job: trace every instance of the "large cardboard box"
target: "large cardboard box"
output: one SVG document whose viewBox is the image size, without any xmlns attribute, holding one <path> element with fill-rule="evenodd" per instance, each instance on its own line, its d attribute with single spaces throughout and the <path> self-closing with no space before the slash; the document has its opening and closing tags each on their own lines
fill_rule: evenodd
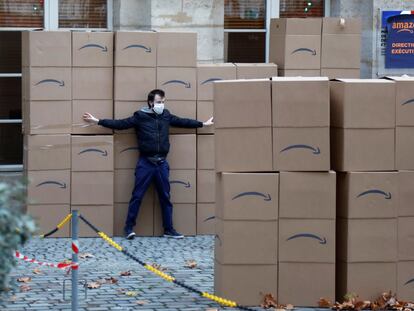
<svg viewBox="0 0 414 311">
<path fill-rule="evenodd" d="M 170 174 L 169 179 L 171 191 L 171 203 L 196 203 L 197 188 L 196 175 L 196 170 L 170 170 Z"/>
<path fill-rule="evenodd" d="M 324 76 L 321 74 L 321 70 L 317 69 L 281 69 L 279 70 L 278 71 L 278 75 L 283 77 L 317 77 Z"/>
<path fill-rule="evenodd" d="M 203 122 L 214 116 L 214 102 L 212 101 L 197 101 L 197 120 Z M 214 130 L 215 126 L 211 125 L 212 126 L 198 128 L 197 130 L 197 134 L 214 134 Z"/>
<path fill-rule="evenodd" d="M 114 118 L 117 119 L 123 119 L 128 118 L 134 115 L 134 113 L 144 107 L 148 107 L 147 101 L 114 101 Z M 115 130 L 115 133 L 135 133 L 135 128 L 129 128 L 131 129 L 119 130 Z"/>
<path fill-rule="evenodd" d="M 271 20 L 270 27 L 270 54 L 269 59 L 283 69 L 320 69 L 321 60 L 320 56 L 321 46 L 321 28 L 322 20 L 319 18 L 279 18 Z"/>
<path fill-rule="evenodd" d="M 391 76 L 393 77 L 386 77 L 396 83 L 396 126 L 414 126 L 414 87 L 414 77 L 402 76 L 403 77 Z"/>
<path fill-rule="evenodd" d="M 77 171 L 114 171 L 114 139 L 112 135 L 102 136 L 104 135 L 84 136 L 80 136 L 72 135 L 71 140 L 71 150 L 72 172 Z"/>
<path fill-rule="evenodd" d="M 196 101 L 184 101 L 175 100 L 166 102 L 166 109 L 170 111 L 170 113 L 181 118 L 196 119 L 196 107 L 197 109 Z M 170 126 L 170 134 L 187 134 L 196 133 L 196 129 L 188 128 L 182 128 Z"/>
<path fill-rule="evenodd" d="M 279 185 L 279 173 L 222 173 L 216 175 L 216 217 L 226 220 L 278 220 Z"/>
<path fill-rule="evenodd" d="M 398 174 L 399 205 L 398 206 L 398 216 L 414 216 L 414 207 L 412 203 L 414 200 L 414 171 L 399 171 Z"/>
<path fill-rule="evenodd" d="M 235 80 L 219 81 L 214 83 L 214 115 L 215 129 L 228 128 L 237 128 L 254 127 L 258 128 L 271 126 L 271 82 L 267 79 L 256 79 L 254 80 Z"/>
<path fill-rule="evenodd" d="M 395 129 L 348 129 L 332 128 L 330 133 L 332 156 L 332 169 L 339 171 L 389 171 L 395 169 Z"/>
<path fill-rule="evenodd" d="M 361 19 L 359 18 L 346 19 L 338 17 L 324 17 L 322 24 L 322 40 L 321 63 L 321 68 L 360 68 L 361 58 Z"/>
<path fill-rule="evenodd" d="M 223 129 L 215 129 L 215 168 L 217 172 L 230 171 L 246 172 L 273 171 L 272 160 L 272 127 L 266 127 L 264 128 L 245 128 Z"/>
<path fill-rule="evenodd" d="M 196 204 L 185 204 L 173 204 L 173 225 L 176 230 L 180 233 L 184 235 L 189 236 L 196 235 L 196 225 L 197 221 L 196 212 Z M 154 214 L 154 236 L 162 236 L 164 232 L 161 208 L 159 203 L 157 195 L 155 199 Z"/>
<path fill-rule="evenodd" d="M 163 31 L 158 33 L 157 58 L 157 66 L 162 67 L 196 67 L 197 51 L 197 32 L 182 32 Z"/>
<path fill-rule="evenodd" d="M 213 203 L 197 203 L 197 235 L 214 235 L 215 233 L 215 204 Z"/>
<path fill-rule="evenodd" d="M 186 134 L 184 135 L 170 135 L 170 150 L 167 159 L 169 163 L 170 169 L 185 169 L 196 169 L 196 134 Z"/>
<path fill-rule="evenodd" d="M 300 306 L 309 307 L 318 307 L 318 301 L 322 298 L 328 299 L 330 301 L 335 301 L 335 263 L 284 263 L 279 263 L 279 269 L 278 282 L 279 286 L 278 291 L 278 303 L 285 304 L 292 304 L 296 307 Z"/>
<path fill-rule="evenodd" d="M 414 127 L 403 127 L 397 126 L 396 131 L 396 147 L 395 162 L 396 160 L 395 168 L 398 170 L 414 170 Z"/>
<path fill-rule="evenodd" d="M 76 31 L 72 33 L 72 59 L 73 57 L 72 66 L 75 67 L 113 67 L 113 32 L 76 32 Z"/>
<path fill-rule="evenodd" d="M 36 100 L 72 100 L 72 83 L 71 68 L 63 67 L 31 67 L 22 70 L 22 99 L 31 101 Z"/>
<path fill-rule="evenodd" d="M 71 189 L 71 205 L 112 205 L 114 201 L 114 171 L 110 172 L 72 172 L 71 177 L 72 186 Z"/>
<path fill-rule="evenodd" d="M 115 34 L 115 66 L 124 66 L 131 67 L 129 66 L 142 67 L 156 67 L 157 45 L 157 41 L 158 33 L 150 31 L 117 31 Z"/>
<path fill-rule="evenodd" d="M 83 118 L 84 113 L 88 112 L 95 116 L 96 118 L 101 119 L 113 119 L 113 104 L 112 100 L 72 100 L 72 134 L 111 134 L 114 130 L 95 124 L 86 122 Z"/>
<path fill-rule="evenodd" d="M 414 261 L 414 234 L 413 229 L 414 221 L 414 217 L 399 217 L 398 220 L 398 260 L 403 261 Z"/>
<path fill-rule="evenodd" d="M 413 289 L 414 283 L 414 261 L 399 261 L 397 265 L 397 290 L 398 298 L 403 301 L 413 301 L 414 299 Z"/>
<path fill-rule="evenodd" d="M 392 218 L 388 219 L 337 219 L 337 261 L 352 263 L 357 262 L 395 262 L 397 259 L 397 219 Z"/>
<path fill-rule="evenodd" d="M 71 183 L 70 170 L 47 170 L 43 171 L 26 171 L 24 176 L 28 179 L 27 192 L 28 204 L 70 204 L 71 188 Z"/>
<path fill-rule="evenodd" d="M 197 64 L 197 100 L 212 101 L 213 99 L 213 82 L 217 81 L 226 80 L 232 80 L 236 79 L 236 66 L 232 63 L 219 63 L 215 64 Z"/>
<path fill-rule="evenodd" d="M 337 194 L 337 213 L 338 217 L 350 219 L 375 218 L 396 218 L 398 214 L 399 200 L 399 181 L 397 172 L 349 172 L 345 173 L 338 173 Z"/>
<path fill-rule="evenodd" d="M 396 86 L 394 82 L 381 79 L 342 79 L 335 81 L 331 81 L 330 85 L 331 105 L 331 124 L 333 127 L 346 128 L 355 128 L 359 129 L 376 128 L 380 129 L 395 128 L 395 110 Z"/>
<path fill-rule="evenodd" d="M 65 170 L 71 168 L 70 151 L 71 138 L 70 135 L 65 134 L 61 135 L 24 135 L 24 147 L 23 162 L 25 170 Z"/>
<path fill-rule="evenodd" d="M 130 201 L 134 187 L 135 181 L 135 169 L 115 169 L 114 174 L 114 203 L 127 203 Z"/>
<path fill-rule="evenodd" d="M 274 77 L 271 82 L 272 86 L 272 125 L 275 127 L 329 127 L 329 108 L 330 104 L 329 99 L 329 80 L 323 77 L 317 78 L 302 78 L 298 77 L 294 78 L 278 77 Z"/>
<path fill-rule="evenodd" d="M 42 67 L 70 67 L 72 63 L 71 54 L 71 31 L 22 31 L 22 66 L 25 67 L 31 66 Z"/>
<path fill-rule="evenodd" d="M 273 169 L 277 171 L 330 171 L 330 139 L 329 127 L 314 127 L 312 128 L 273 128 Z"/>
<path fill-rule="evenodd" d="M 73 84 L 72 93 L 72 97 L 74 100 L 81 99 L 104 100 L 113 100 L 113 67 L 72 67 L 72 78 Z"/>
<path fill-rule="evenodd" d="M 394 262 L 375 262 L 371 263 L 337 263 L 336 268 L 336 301 L 342 301 L 344 296 L 349 293 L 357 293 L 360 299 L 374 301 L 384 292 L 390 291 L 394 293 L 396 292 L 397 282 L 397 264 Z"/>
<path fill-rule="evenodd" d="M 277 221 L 244 221 L 222 220 L 216 217 L 215 260 L 222 264 L 277 264 L 278 225 Z"/>
<path fill-rule="evenodd" d="M 37 234 L 43 234 L 47 233 L 56 228 L 56 225 L 62 221 L 70 212 L 70 204 L 55 204 L 51 205 L 27 205 L 27 214 L 31 215 L 37 224 L 38 230 Z M 70 223 L 68 223 L 51 236 L 54 237 L 69 237 L 70 227 Z"/>
<path fill-rule="evenodd" d="M 214 170 L 215 167 L 214 162 L 214 135 L 198 135 L 197 138 L 197 169 L 205 169 Z"/>
<path fill-rule="evenodd" d="M 335 219 L 336 211 L 336 173 L 332 171 L 328 172 L 280 172 L 279 179 L 279 218 L 306 219 Z"/>
<path fill-rule="evenodd" d="M 23 117 L 23 134 L 71 134 L 72 114 L 72 105 L 71 101 L 26 101 L 22 103 Z"/>
<path fill-rule="evenodd" d="M 361 77 L 360 69 L 350 69 L 344 68 L 340 69 L 336 68 L 331 69 L 329 68 L 322 68 L 321 71 L 320 76 L 324 77 L 328 77 L 330 79 L 360 79 Z"/>
<path fill-rule="evenodd" d="M 197 202 L 204 203 L 214 203 L 216 199 L 215 198 L 215 178 L 216 178 L 214 170 L 197 170 Z"/>
<path fill-rule="evenodd" d="M 214 291 L 217 296 L 236 301 L 239 305 L 252 306 L 262 305 L 265 294 L 271 294 L 275 297 L 277 297 L 277 283 L 278 265 L 223 265 L 215 261 L 214 266 Z"/>
<path fill-rule="evenodd" d="M 139 157 L 139 149 L 136 134 L 115 134 L 114 137 L 115 166 L 115 169 L 133 169 L 136 167 Z"/>
<path fill-rule="evenodd" d="M 167 68 L 161 67 L 157 67 L 157 88 L 165 90 L 165 95 L 168 100 L 188 100 L 195 101 L 197 96 L 197 89 L 196 68 L 171 67 Z"/>
<path fill-rule="evenodd" d="M 114 67 L 114 99 L 118 101 L 147 101 L 148 93 L 152 90 L 156 88 L 156 68 L 134 67 Z"/>
<path fill-rule="evenodd" d="M 235 63 L 236 68 L 237 72 L 237 79 L 267 79 L 278 75 L 278 68 L 276 64 L 272 63 Z"/>
<path fill-rule="evenodd" d="M 93 223 L 99 230 L 103 232 L 109 236 L 113 236 L 113 222 L 114 205 L 101 205 L 97 206 L 93 205 L 71 205 L 71 210 L 78 210 L 80 214 Z M 82 220 L 79 223 L 79 237 L 97 237 L 97 233 L 94 231 L 86 224 Z"/>
</svg>

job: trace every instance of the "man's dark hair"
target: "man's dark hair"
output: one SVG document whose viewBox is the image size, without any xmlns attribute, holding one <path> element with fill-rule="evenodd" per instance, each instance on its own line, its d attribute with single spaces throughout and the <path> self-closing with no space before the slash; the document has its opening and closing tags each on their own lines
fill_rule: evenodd
<svg viewBox="0 0 414 311">
<path fill-rule="evenodd" d="M 165 97 L 165 92 L 163 90 L 159 89 L 155 89 L 148 93 L 147 102 L 147 103 L 150 108 L 150 102 L 153 102 L 156 94 L 163 98 Z"/>
</svg>

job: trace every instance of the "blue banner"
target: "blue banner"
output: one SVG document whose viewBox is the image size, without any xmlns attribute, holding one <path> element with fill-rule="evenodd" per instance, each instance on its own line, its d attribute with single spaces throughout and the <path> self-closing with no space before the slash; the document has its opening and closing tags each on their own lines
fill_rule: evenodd
<svg viewBox="0 0 414 311">
<path fill-rule="evenodd" d="M 402 15 L 390 16 L 387 20 L 387 40 L 385 58 L 385 68 L 414 68 L 414 14 L 400 14 Z"/>
</svg>

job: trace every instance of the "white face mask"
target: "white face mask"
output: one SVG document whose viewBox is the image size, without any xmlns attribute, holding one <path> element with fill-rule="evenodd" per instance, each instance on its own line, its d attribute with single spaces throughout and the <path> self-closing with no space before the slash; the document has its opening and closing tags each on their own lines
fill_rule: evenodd
<svg viewBox="0 0 414 311">
<path fill-rule="evenodd" d="M 153 109 L 153 111 L 157 114 L 162 114 L 164 109 L 164 103 L 155 103 L 152 109 Z"/>
</svg>

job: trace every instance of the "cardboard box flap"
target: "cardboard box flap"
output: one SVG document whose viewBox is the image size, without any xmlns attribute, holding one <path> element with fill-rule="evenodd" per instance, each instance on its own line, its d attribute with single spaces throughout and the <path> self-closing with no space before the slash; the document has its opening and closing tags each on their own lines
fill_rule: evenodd
<svg viewBox="0 0 414 311">
<path fill-rule="evenodd" d="M 326 77 L 307 77 L 297 76 L 295 77 L 286 76 L 282 77 L 272 77 L 271 80 L 274 81 L 278 82 L 279 81 L 283 82 L 300 81 L 328 81 L 330 80 Z"/>
<path fill-rule="evenodd" d="M 271 34 L 280 35 L 321 35 L 322 19 L 320 18 L 277 18 L 275 19 L 271 19 L 271 24 L 270 26 Z"/>
<path fill-rule="evenodd" d="M 324 17 L 322 24 L 322 34 L 361 34 L 361 25 L 362 21 L 361 18 L 351 18 L 331 17 Z"/>
</svg>

